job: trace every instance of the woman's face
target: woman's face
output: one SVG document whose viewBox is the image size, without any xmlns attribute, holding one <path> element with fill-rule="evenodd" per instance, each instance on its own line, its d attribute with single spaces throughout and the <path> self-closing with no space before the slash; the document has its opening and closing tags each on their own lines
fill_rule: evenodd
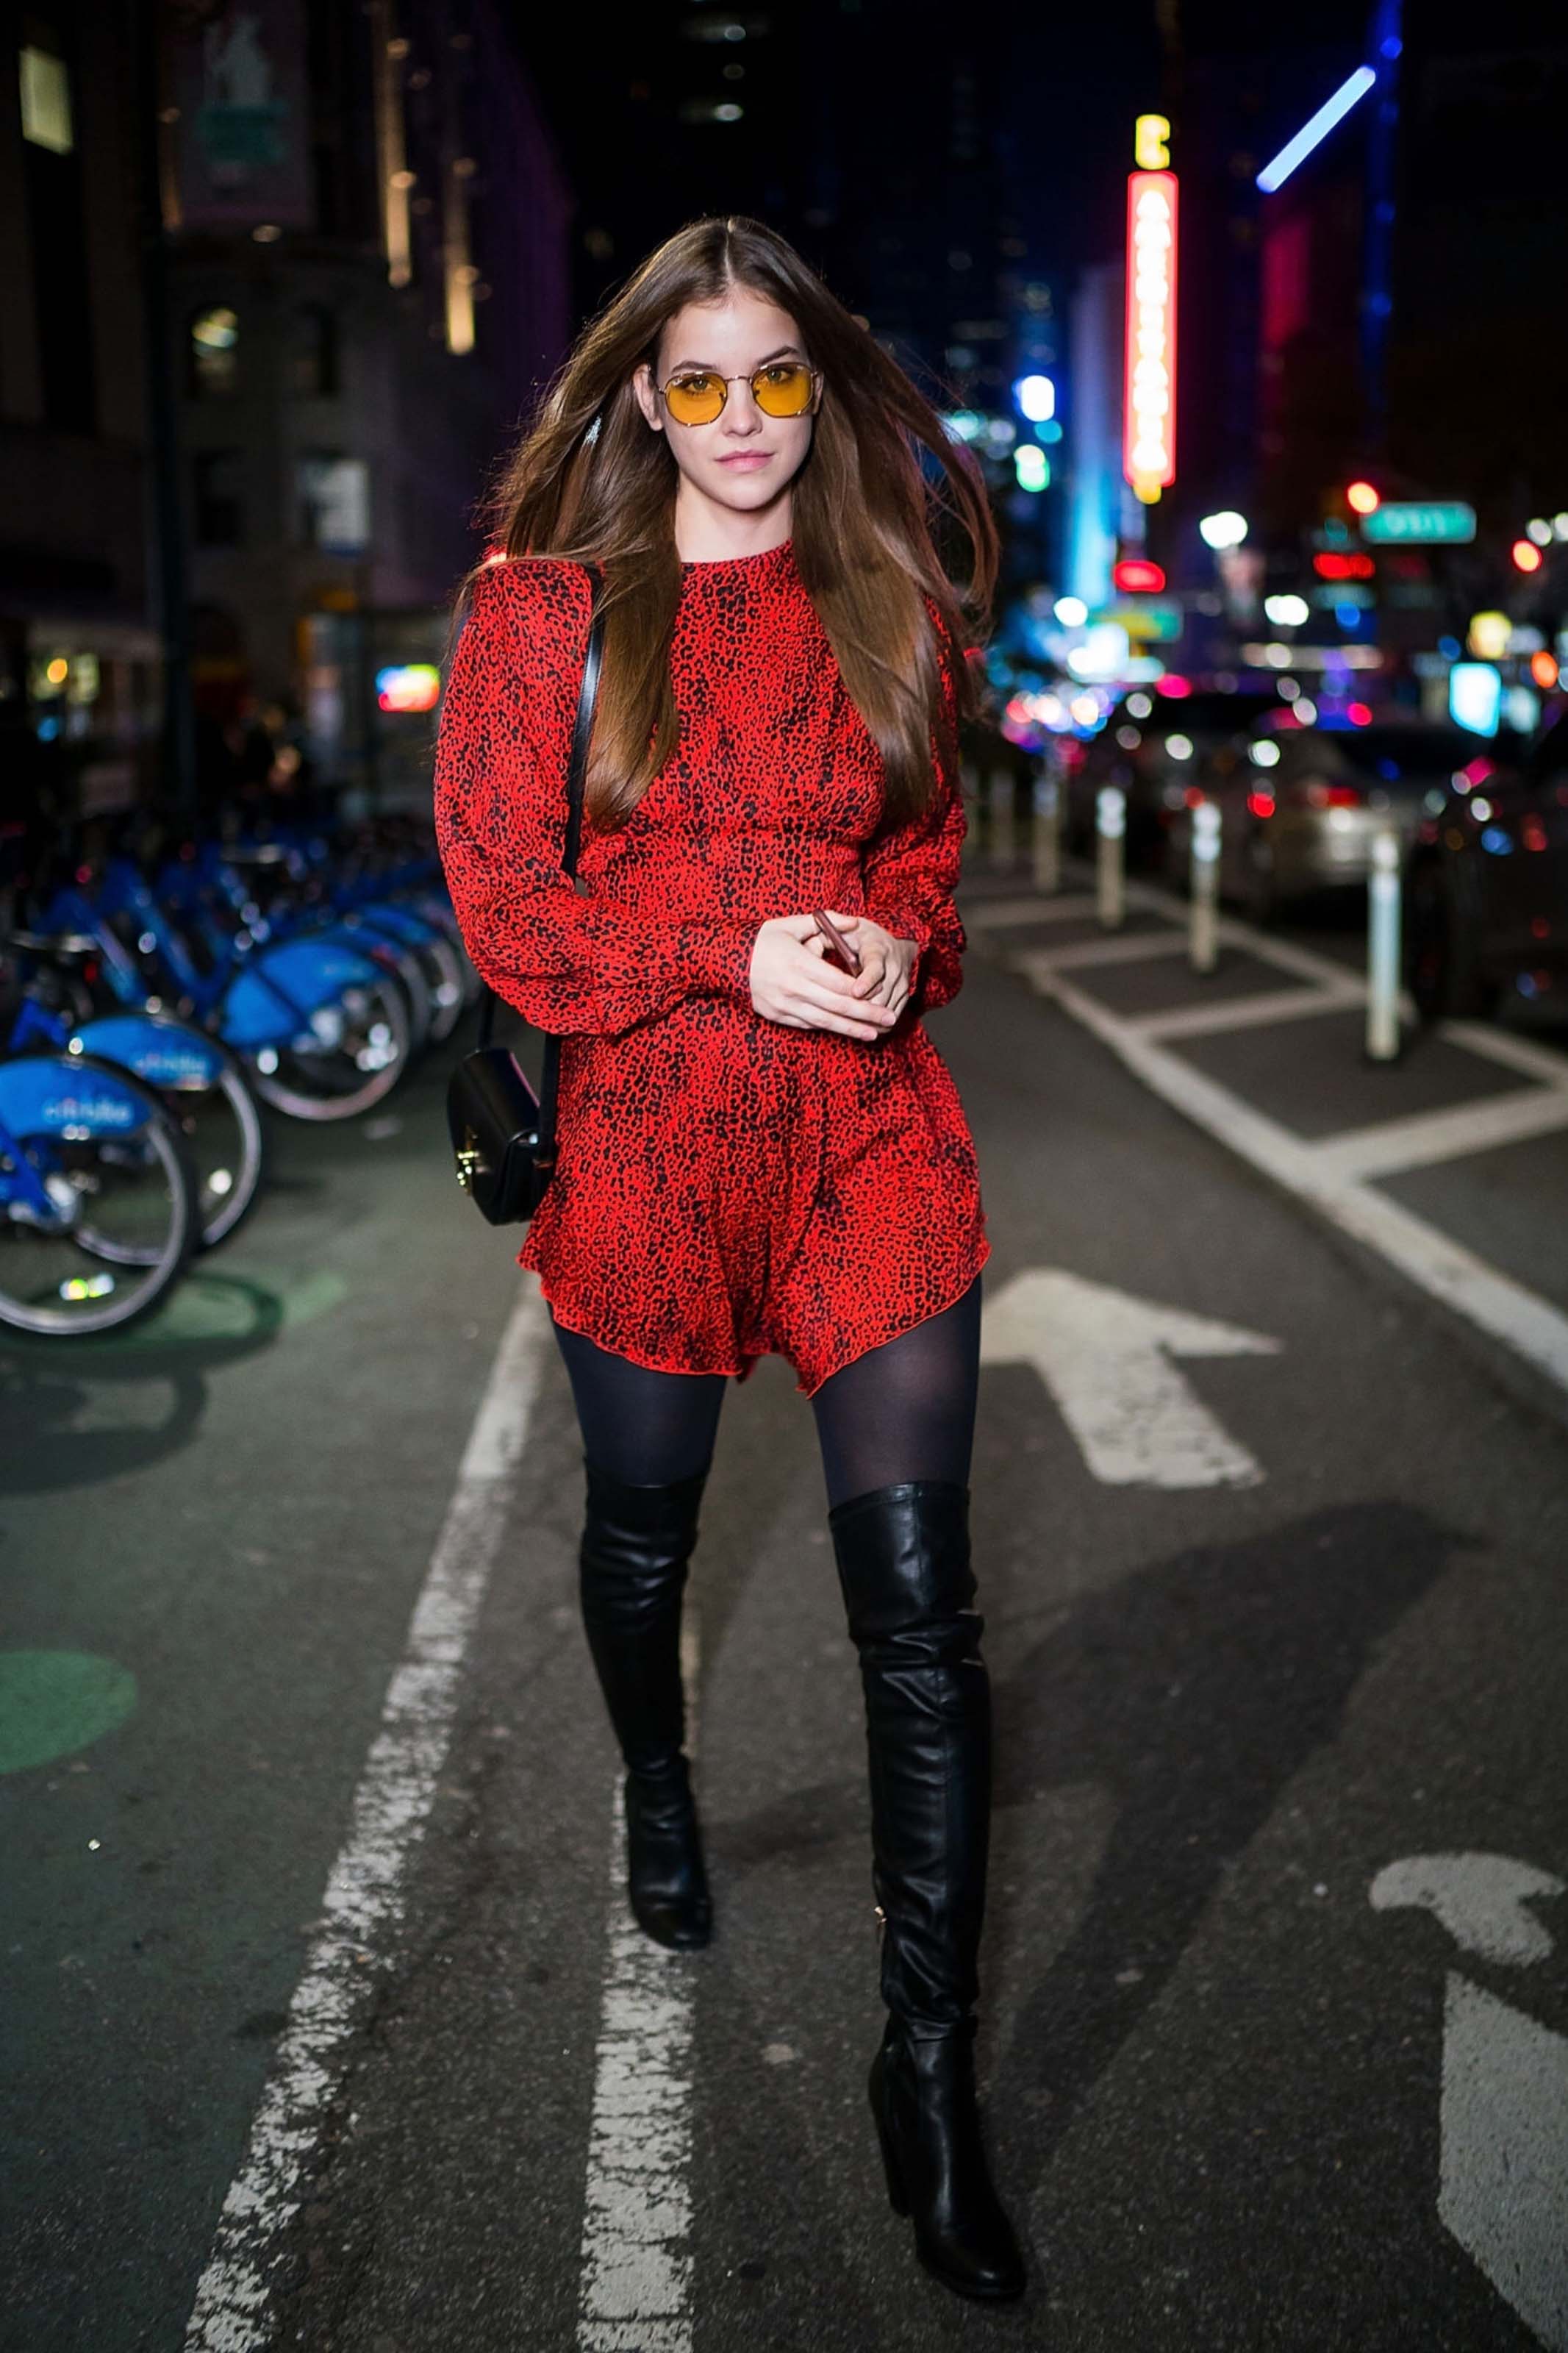
<svg viewBox="0 0 1568 2353">
<path fill-rule="evenodd" d="M 793 317 L 751 290 L 736 289 L 719 304 L 686 306 L 668 322 L 659 341 L 656 374 L 645 364 L 637 370 L 633 386 L 649 427 L 666 433 L 682 479 L 682 495 L 695 494 L 735 512 L 753 513 L 770 505 L 786 490 L 808 452 L 822 387 L 816 386 L 811 407 L 797 417 L 767 417 L 756 405 L 748 378 L 763 364 L 780 359 L 809 359 Z M 729 380 L 728 396 L 720 416 L 708 424 L 684 425 L 673 418 L 658 390 L 673 374 L 708 368 Z"/>
</svg>

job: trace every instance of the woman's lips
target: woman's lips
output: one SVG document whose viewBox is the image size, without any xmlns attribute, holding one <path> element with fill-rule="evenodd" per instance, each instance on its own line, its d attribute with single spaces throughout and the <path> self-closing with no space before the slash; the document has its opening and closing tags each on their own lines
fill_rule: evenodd
<svg viewBox="0 0 1568 2353">
<path fill-rule="evenodd" d="M 721 465 L 738 470 L 752 470 L 771 461 L 772 452 L 742 452 L 721 459 L 718 462 Z"/>
</svg>

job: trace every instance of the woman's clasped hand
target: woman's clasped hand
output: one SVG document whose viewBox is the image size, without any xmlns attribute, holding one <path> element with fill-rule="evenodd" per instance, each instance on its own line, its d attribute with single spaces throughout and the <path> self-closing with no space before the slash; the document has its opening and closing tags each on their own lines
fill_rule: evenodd
<svg viewBox="0 0 1568 2353">
<path fill-rule="evenodd" d="M 893 1028 L 909 1000 L 917 955 L 916 944 L 895 937 L 868 917 L 826 911 L 858 954 L 862 967 L 854 976 L 826 961 L 830 946 L 810 913 L 781 916 L 763 923 L 757 932 L 749 974 L 753 1009 L 764 1018 L 785 1026 L 827 1030 L 871 1042 Z"/>
</svg>

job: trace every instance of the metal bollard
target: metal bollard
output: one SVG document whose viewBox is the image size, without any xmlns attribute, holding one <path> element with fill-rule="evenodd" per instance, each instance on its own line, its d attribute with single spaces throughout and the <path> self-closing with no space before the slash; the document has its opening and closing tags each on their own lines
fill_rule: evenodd
<svg viewBox="0 0 1568 2353">
<path fill-rule="evenodd" d="M 1042 893 L 1054 893 L 1060 888 L 1060 832 L 1062 796 L 1057 778 L 1042 768 L 1036 775 L 1033 790 L 1033 871 L 1035 888 Z"/>
<path fill-rule="evenodd" d="M 1191 811 L 1190 961 L 1193 971 L 1204 975 L 1213 974 L 1217 965 L 1217 919 L 1222 817 L 1219 807 L 1205 799 Z"/>
<path fill-rule="evenodd" d="M 1369 882 L 1368 994 L 1365 1051 L 1368 1060 L 1386 1062 L 1397 1059 L 1403 1047 L 1399 1016 L 1401 899 L 1401 849 L 1397 834 L 1387 828 L 1373 836 Z"/>
<path fill-rule="evenodd" d="M 990 863 L 994 870 L 1010 872 L 1015 860 L 1016 828 L 1016 781 L 1012 768 L 998 765 L 991 772 L 989 783 L 990 830 Z"/>
<path fill-rule="evenodd" d="M 1097 913 L 1100 924 L 1108 930 L 1121 927 L 1125 916 L 1124 863 L 1126 813 L 1125 795 L 1120 787 L 1110 786 L 1100 788 L 1096 801 L 1097 845 Z"/>
</svg>

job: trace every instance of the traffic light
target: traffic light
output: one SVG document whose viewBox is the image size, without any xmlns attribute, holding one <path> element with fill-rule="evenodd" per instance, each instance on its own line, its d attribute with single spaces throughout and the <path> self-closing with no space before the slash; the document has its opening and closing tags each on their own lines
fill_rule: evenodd
<svg viewBox="0 0 1568 2353">
<path fill-rule="evenodd" d="M 1382 503 L 1381 495 L 1374 486 L 1366 480 L 1358 479 L 1348 485 L 1344 492 L 1345 501 L 1354 513 L 1364 516 L 1374 512 Z"/>
</svg>

